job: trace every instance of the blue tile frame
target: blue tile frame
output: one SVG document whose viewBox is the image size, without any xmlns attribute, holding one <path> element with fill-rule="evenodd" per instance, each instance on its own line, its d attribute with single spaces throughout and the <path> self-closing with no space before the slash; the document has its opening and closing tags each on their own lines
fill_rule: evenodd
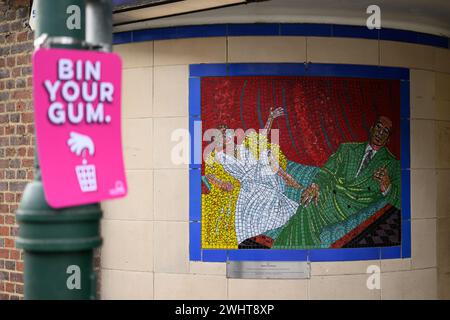
<svg viewBox="0 0 450 320">
<path fill-rule="evenodd" d="M 149 29 L 121 32 L 114 34 L 113 43 L 118 44 L 133 42 L 159 40 L 204 37 L 247 36 L 305 36 L 358 38 L 378 40 L 387 40 L 427 45 L 442 48 L 450 49 L 450 43 L 449 38 L 435 35 L 411 31 L 386 28 L 371 30 L 364 26 L 339 25 L 327 24 L 299 23 L 243 23 L 241 24 L 220 24 L 179 26 Z"/>
<path fill-rule="evenodd" d="M 190 187 L 190 260 L 195 261 L 215 262 L 234 261 L 344 261 L 407 258 L 411 257 L 411 239 L 410 174 L 410 140 L 409 69 L 392 67 L 333 64 L 265 63 L 238 64 L 198 64 L 190 65 L 189 92 L 189 125 L 191 136 L 191 147 L 195 143 L 194 139 L 202 139 L 198 134 L 198 126 L 193 126 L 196 122 L 201 121 L 201 78 L 207 76 L 326 76 L 389 79 L 396 79 L 400 81 L 401 142 L 402 226 L 402 241 L 400 246 L 390 247 L 295 250 L 245 250 L 201 249 L 201 173 L 200 164 L 193 161 L 193 156 L 198 150 L 191 150 L 191 158 L 189 179 Z M 199 146 L 201 150 L 201 142 Z"/>
</svg>

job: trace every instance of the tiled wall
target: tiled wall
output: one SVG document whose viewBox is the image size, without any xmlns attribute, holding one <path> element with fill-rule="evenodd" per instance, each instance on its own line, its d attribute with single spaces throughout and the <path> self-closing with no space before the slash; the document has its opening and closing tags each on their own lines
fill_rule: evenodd
<svg viewBox="0 0 450 320">
<path fill-rule="evenodd" d="M 124 88 L 123 115 L 125 158 L 130 191 L 128 198 L 104 204 L 105 215 L 102 226 L 104 241 L 102 252 L 102 299 L 300 299 L 339 298 L 360 299 L 423 298 L 450 297 L 450 147 L 450 50 L 421 45 L 362 39 L 299 37 L 262 37 L 227 37 L 166 40 L 117 45 L 115 49 L 124 59 Z M 178 142 L 170 141 L 173 129 L 188 128 L 188 65 L 200 63 L 251 62 L 305 62 L 344 63 L 406 67 L 411 68 L 411 99 L 412 259 L 398 260 L 312 263 L 312 277 L 308 280 L 248 280 L 226 279 L 224 263 L 189 262 L 188 223 L 188 165 L 173 165 L 170 160 L 171 148 Z M 370 264 L 381 267 L 381 290 L 368 290 L 366 269 Z"/>
</svg>

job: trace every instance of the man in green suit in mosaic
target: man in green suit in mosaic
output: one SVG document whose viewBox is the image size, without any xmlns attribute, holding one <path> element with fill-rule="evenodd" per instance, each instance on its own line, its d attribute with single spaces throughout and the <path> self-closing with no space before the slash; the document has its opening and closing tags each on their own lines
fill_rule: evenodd
<svg viewBox="0 0 450 320">
<path fill-rule="evenodd" d="M 362 210 L 384 199 L 388 203 L 400 209 L 400 166 L 399 162 L 386 147 L 392 130 L 392 122 L 389 118 L 381 116 L 370 130 L 370 138 L 368 142 L 362 143 L 342 143 L 338 149 L 318 172 L 313 181 L 303 192 L 301 198 L 301 204 L 295 214 L 285 225 L 275 240 L 273 249 L 287 249 L 320 248 L 320 234 L 325 227 L 345 221 Z"/>
</svg>

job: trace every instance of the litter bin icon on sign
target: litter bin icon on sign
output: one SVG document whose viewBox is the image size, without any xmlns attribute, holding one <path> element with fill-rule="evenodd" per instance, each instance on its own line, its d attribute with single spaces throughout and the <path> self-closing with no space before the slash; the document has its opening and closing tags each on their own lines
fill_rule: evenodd
<svg viewBox="0 0 450 320">
<path fill-rule="evenodd" d="M 91 164 L 87 164 L 87 160 L 83 158 L 83 164 L 81 165 L 76 166 L 76 172 L 79 184 L 82 192 L 90 192 L 97 191 L 97 187 L 96 170 L 95 165 Z"/>
<path fill-rule="evenodd" d="M 89 136 L 85 135 L 75 132 L 71 132 L 69 140 L 67 142 L 70 149 L 73 152 L 78 156 L 83 156 L 82 164 L 75 167 L 75 170 L 81 191 L 84 193 L 97 191 L 97 184 L 96 167 L 92 164 L 88 164 L 86 157 L 86 149 L 91 157 L 95 152 L 95 146 L 93 140 Z"/>
</svg>

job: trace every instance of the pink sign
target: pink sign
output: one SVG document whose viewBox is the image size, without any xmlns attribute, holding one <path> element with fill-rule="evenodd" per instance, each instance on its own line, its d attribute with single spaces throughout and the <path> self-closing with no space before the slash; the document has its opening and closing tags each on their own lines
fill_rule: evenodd
<svg viewBox="0 0 450 320">
<path fill-rule="evenodd" d="M 123 197 L 127 192 L 127 188 L 122 151 L 121 132 L 121 60 L 118 55 L 88 51 L 59 49 L 40 49 L 33 55 L 33 79 L 36 135 L 39 160 L 46 199 L 51 206 L 57 208 L 93 203 L 108 199 Z"/>
</svg>

